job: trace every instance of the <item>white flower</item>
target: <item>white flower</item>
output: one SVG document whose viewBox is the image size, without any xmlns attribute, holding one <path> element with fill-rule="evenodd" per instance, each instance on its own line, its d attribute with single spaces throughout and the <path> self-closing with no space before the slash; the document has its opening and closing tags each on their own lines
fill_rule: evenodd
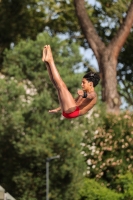
<svg viewBox="0 0 133 200">
<path fill-rule="evenodd" d="M 88 166 L 89 165 L 93 164 L 91 163 L 91 159 L 88 159 L 87 162 Z"/>
</svg>

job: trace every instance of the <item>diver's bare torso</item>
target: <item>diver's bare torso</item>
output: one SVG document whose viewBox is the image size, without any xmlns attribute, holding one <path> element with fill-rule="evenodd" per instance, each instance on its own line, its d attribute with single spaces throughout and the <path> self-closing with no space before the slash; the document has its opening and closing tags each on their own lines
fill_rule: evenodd
<svg viewBox="0 0 133 200">
<path fill-rule="evenodd" d="M 76 105 L 79 107 L 80 111 L 79 110 L 79 115 L 82 115 L 86 113 L 91 109 L 92 109 L 92 107 L 96 104 L 97 100 L 97 95 L 94 91 L 93 93 L 94 97 L 92 99 L 86 98 L 81 97 L 83 96 L 79 96 L 76 101 Z"/>
</svg>

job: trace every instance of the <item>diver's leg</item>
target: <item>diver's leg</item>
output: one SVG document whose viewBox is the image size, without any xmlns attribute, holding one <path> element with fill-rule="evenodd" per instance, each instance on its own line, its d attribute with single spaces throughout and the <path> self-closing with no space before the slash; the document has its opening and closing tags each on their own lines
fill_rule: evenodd
<svg viewBox="0 0 133 200">
<path fill-rule="evenodd" d="M 68 113 L 73 112 L 75 110 L 76 106 L 75 100 L 74 99 L 66 86 L 64 82 L 60 76 L 60 75 L 54 63 L 54 62 L 50 46 L 48 45 L 47 44 L 44 48 L 44 52 L 46 52 L 45 57 L 43 61 L 47 62 L 46 63 L 46 67 L 47 66 L 50 78 L 54 85 L 57 90 L 60 103 L 62 110 Z"/>
</svg>

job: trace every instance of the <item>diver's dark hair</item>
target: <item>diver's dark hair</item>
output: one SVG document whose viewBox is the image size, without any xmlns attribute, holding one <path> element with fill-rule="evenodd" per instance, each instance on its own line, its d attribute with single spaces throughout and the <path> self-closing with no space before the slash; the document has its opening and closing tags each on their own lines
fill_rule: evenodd
<svg viewBox="0 0 133 200">
<path fill-rule="evenodd" d="M 87 79 L 88 82 L 93 82 L 93 86 L 95 87 L 99 82 L 100 81 L 100 77 L 98 73 L 93 72 L 89 72 L 82 77 L 86 79 Z"/>
</svg>

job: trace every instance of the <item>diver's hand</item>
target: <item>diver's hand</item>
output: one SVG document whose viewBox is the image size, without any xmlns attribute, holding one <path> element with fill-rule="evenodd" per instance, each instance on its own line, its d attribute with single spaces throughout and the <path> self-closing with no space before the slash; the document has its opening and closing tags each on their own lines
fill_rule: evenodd
<svg viewBox="0 0 133 200">
<path fill-rule="evenodd" d="M 83 90 L 78 89 L 77 92 L 77 93 L 79 96 L 83 96 L 84 94 Z"/>
<path fill-rule="evenodd" d="M 60 110 L 54 109 L 53 110 L 49 110 L 49 113 L 56 113 Z"/>
</svg>

